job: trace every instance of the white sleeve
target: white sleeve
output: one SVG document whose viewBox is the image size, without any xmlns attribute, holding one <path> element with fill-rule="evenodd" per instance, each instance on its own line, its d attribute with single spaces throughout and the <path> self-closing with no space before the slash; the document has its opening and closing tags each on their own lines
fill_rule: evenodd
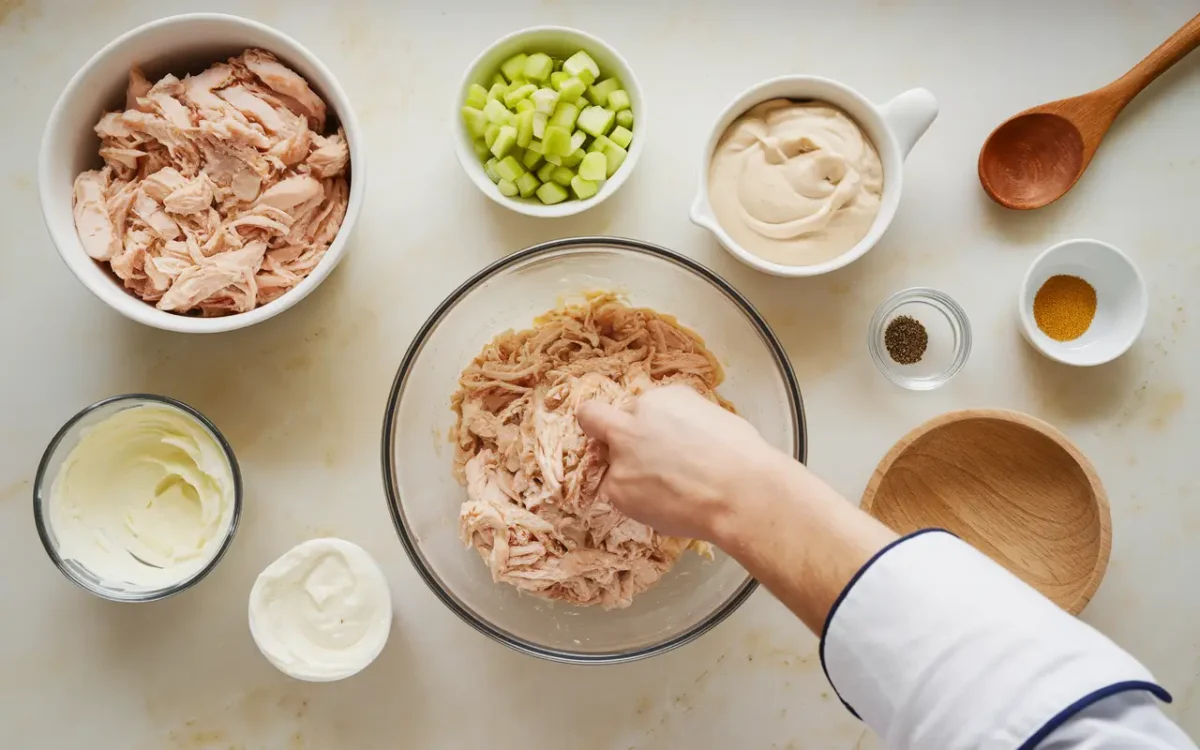
<svg viewBox="0 0 1200 750">
<path fill-rule="evenodd" d="M 1141 750 L 1171 750 L 1196 747 L 1183 731 L 1163 714 L 1153 697 L 1144 692 L 1124 692 L 1098 701 L 1080 711 L 1052 733 L 1038 746 L 1038 750 L 1112 750 L 1134 748 Z"/>
<path fill-rule="evenodd" d="M 1152 696 L 1169 703 L 1171 697 L 1138 661 L 1086 624 L 1062 612 L 1054 604 L 969 545 L 945 531 L 928 530 L 905 537 L 881 551 L 857 573 L 835 603 L 826 622 L 819 652 L 828 678 L 845 704 L 877 733 L 891 750 L 1011 750 L 1138 747 L 1195 748 L 1179 730 L 1154 732 L 1170 723 L 1151 702 L 1108 702 L 1115 696 Z M 1106 725 L 1119 722 L 1134 744 L 1085 733 L 1109 733 Z M 1146 711 L 1157 712 L 1158 720 L 1147 718 Z"/>
</svg>

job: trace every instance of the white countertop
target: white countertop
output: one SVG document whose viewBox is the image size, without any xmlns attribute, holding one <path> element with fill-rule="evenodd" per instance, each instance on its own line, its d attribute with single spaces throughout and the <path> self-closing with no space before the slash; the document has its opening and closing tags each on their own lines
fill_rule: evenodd
<svg viewBox="0 0 1200 750">
<path fill-rule="evenodd" d="M 1118 76 L 1194 14 L 1194 2 L 828 2 L 503 2 L 467 4 L 256 0 L 237 2 L 0 0 L 0 92 L 8 106 L 0 148 L 4 270 L 0 280 L 0 579 L 0 745 L 16 748 L 675 748 L 869 748 L 877 744 L 838 703 L 820 670 L 814 638 L 764 591 L 698 642 L 655 659 L 612 668 L 572 668 L 520 656 L 472 631 L 435 599 L 408 564 L 385 507 L 378 462 L 382 410 L 392 376 L 414 331 L 439 301 L 467 275 L 509 251 L 559 236 L 600 233 L 642 238 L 692 255 L 734 282 L 767 316 L 794 359 L 808 411 L 811 467 L 856 499 L 878 459 L 904 432 L 937 413 L 960 407 L 1007 406 L 1045 418 L 1068 433 L 1096 464 L 1111 499 L 1115 540 L 1107 577 L 1084 617 L 1146 662 L 1177 700 L 1168 710 L 1191 734 L 1200 734 L 1200 485 L 1189 471 L 1200 429 L 1198 299 L 1191 284 L 1200 282 L 1200 53 L 1170 71 L 1122 115 L 1084 178 L 1067 198 L 1041 211 L 1018 215 L 990 204 L 975 178 L 977 150 L 994 125 L 1026 106 L 1090 90 Z M 40 218 L 35 182 L 36 151 L 49 108 L 77 67 L 113 37 L 156 16 L 217 8 L 262 20 L 294 36 L 329 64 L 355 103 L 368 139 L 371 184 L 345 263 L 300 306 L 256 328 L 214 337 L 188 337 L 144 328 L 120 317 L 86 292 L 57 258 Z M 741 266 L 687 219 L 702 145 L 718 111 L 741 90 L 763 78 L 801 72 L 838 78 L 879 102 L 916 85 L 936 93 L 942 113 L 908 159 L 904 199 L 888 235 L 869 255 L 841 272 L 805 282 L 769 278 Z M 30 514 L 31 480 L 43 447 L 63 421 L 94 399 L 134 390 L 182 398 L 211 417 L 236 447 L 248 491 L 238 537 L 218 569 L 195 589 L 151 606 L 116 605 L 93 598 L 64 579 L 43 554 Z M 512 30 L 545 22 L 577 26 L 614 43 L 636 70 L 651 107 L 647 149 L 629 183 L 610 201 L 575 220 L 523 219 L 492 204 L 460 172 L 450 142 L 451 100 L 463 68 L 488 42 Z M 269 561 L 302 539 L 331 533 L 364 545 L 387 570 L 397 609 L 391 641 L 376 665 L 343 684 L 309 685 L 284 678 L 255 650 L 246 625 L 246 599 L 254 577 Z M 1151 285 L 1151 311 L 1145 334 L 1130 353 L 1112 365 L 1084 371 L 1051 364 L 1020 339 L 1014 306 L 1022 273 L 1041 247 L 1077 235 L 1106 240 L 1129 252 Z M 959 299 L 972 319 L 976 345 L 963 373 L 939 392 L 902 392 L 875 372 L 865 345 L 868 318 L 885 295 L 912 285 L 932 285 Z"/>
</svg>

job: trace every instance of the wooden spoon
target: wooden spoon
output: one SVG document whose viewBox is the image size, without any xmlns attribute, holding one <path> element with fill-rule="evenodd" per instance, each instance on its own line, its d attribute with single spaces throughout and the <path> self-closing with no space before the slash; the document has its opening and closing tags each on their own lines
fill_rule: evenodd
<svg viewBox="0 0 1200 750">
<path fill-rule="evenodd" d="M 1005 207 L 1024 210 L 1042 207 L 1056 200 L 1072 188 L 1089 164 L 1106 133 L 1117 116 L 1129 102 L 1157 77 L 1200 45 L 1200 15 L 1197 15 L 1126 74 L 1109 85 L 1081 96 L 1055 101 L 1026 110 L 1005 121 L 991 133 L 980 152 L 978 171 L 983 188 L 992 199 Z"/>
</svg>

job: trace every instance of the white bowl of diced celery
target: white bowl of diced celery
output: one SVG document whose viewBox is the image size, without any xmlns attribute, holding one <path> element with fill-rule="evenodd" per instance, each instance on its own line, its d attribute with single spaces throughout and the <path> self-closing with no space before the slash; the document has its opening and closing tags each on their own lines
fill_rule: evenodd
<svg viewBox="0 0 1200 750">
<path fill-rule="evenodd" d="M 563 27 L 536 27 L 513 33 L 495 42 L 473 61 L 463 79 L 455 105 L 455 146 L 463 169 L 484 194 L 505 207 L 529 216 L 562 217 L 579 213 L 604 201 L 624 183 L 638 160 L 644 142 L 645 107 L 637 81 L 623 57 L 604 41 L 580 31 Z"/>
</svg>

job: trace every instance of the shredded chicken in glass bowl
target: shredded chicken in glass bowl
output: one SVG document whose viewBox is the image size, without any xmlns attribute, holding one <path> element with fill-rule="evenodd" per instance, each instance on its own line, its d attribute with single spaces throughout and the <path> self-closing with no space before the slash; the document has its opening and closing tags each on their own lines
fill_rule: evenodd
<svg viewBox="0 0 1200 750">
<path fill-rule="evenodd" d="M 477 630 L 519 651 L 551 660 L 572 663 L 617 663 L 658 654 L 693 640 L 726 618 L 752 593 L 757 584 L 733 559 L 703 543 L 664 537 L 612 512 L 595 493 L 597 457 L 578 434 L 571 408 L 580 399 L 601 397 L 618 403 L 649 387 L 681 379 L 749 420 L 775 446 L 804 461 L 806 437 L 801 395 L 786 354 L 765 321 L 738 292 L 708 269 L 671 251 L 634 240 L 594 237 L 552 241 L 510 255 L 471 278 L 446 299 L 418 332 L 397 373 L 385 412 L 382 453 L 385 488 L 397 533 L 421 577 L 448 607 Z M 512 384 L 530 384 L 521 352 L 562 351 L 572 340 L 603 341 L 598 358 L 557 357 L 544 388 L 523 391 Z M 539 447 L 522 449 L 519 433 L 534 425 L 558 425 L 538 436 L 564 445 L 565 469 L 546 467 Z M 656 358 L 635 350 L 645 342 L 670 356 Z M 621 586 L 603 568 L 617 568 Z"/>
</svg>

